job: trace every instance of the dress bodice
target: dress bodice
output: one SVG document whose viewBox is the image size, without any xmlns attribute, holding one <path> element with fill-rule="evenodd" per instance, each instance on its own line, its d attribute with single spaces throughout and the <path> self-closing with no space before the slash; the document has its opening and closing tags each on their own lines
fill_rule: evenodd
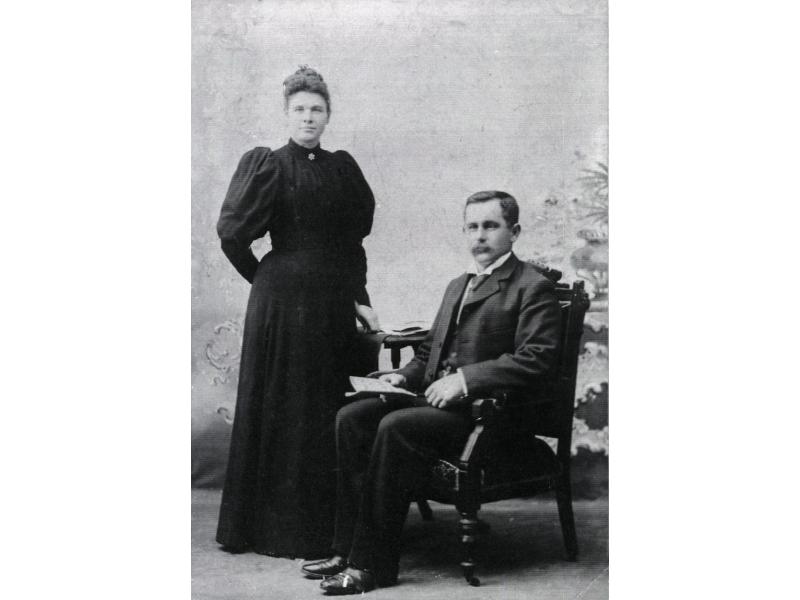
<svg viewBox="0 0 800 600">
<path fill-rule="evenodd" d="M 319 147 L 307 149 L 290 140 L 288 144 L 274 151 L 264 147 L 254 148 L 243 156 L 233 177 L 222 207 L 217 227 L 223 250 L 239 273 L 252 283 L 259 263 L 250 249 L 252 242 L 270 233 L 273 251 L 320 250 L 327 251 L 346 272 L 344 279 L 353 289 L 353 295 L 359 303 L 370 304 L 365 288 L 367 264 L 361 240 L 371 231 L 375 202 L 372 192 L 355 160 L 345 151 L 328 152 Z"/>
</svg>

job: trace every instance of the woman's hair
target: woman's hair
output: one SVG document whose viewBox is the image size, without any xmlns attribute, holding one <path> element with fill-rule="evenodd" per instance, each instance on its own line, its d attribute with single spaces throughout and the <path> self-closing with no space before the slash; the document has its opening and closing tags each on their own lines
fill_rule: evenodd
<svg viewBox="0 0 800 600">
<path fill-rule="evenodd" d="M 306 65 L 301 65 L 298 70 L 286 78 L 283 83 L 284 89 L 284 100 L 285 108 L 288 108 L 289 97 L 298 92 L 304 91 L 321 95 L 325 100 L 328 113 L 331 113 L 331 106 L 330 97 L 327 86 L 321 74 Z"/>
</svg>

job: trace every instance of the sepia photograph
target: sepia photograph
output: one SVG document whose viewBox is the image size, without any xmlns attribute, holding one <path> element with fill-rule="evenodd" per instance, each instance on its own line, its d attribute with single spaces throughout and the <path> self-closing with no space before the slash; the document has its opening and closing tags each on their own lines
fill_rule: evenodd
<svg viewBox="0 0 800 600">
<path fill-rule="evenodd" d="M 479 1 L 231 1 L 193 0 L 191 46 L 191 296 L 192 598 L 295 598 L 368 593 L 376 598 L 608 598 L 609 308 L 608 6 L 599 0 Z"/>
</svg>

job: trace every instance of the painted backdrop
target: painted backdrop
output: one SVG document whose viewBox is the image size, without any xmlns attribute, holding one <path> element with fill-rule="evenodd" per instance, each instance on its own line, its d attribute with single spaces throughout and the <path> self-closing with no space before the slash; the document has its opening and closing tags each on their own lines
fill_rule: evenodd
<svg viewBox="0 0 800 600">
<path fill-rule="evenodd" d="M 215 224 L 230 178 L 242 153 L 257 145 L 277 147 L 286 143 L 281 82 L 302 63 L 321 71 L 332 94 L 332 118 L 321 143 L 329 150 L 346 149 L 357 159 L 377 198 L 375 225 L 365 244 L 369 262 L 368 289 L 383 323 L 433 318 L 447 282 L 464 270 L 468 262 L 460 228 L 464 198 L 480 189 L 503 189 L 521 201 L 523 234 L 514 249 L 521 258 L 536 258 L 562 270 L 567 281 L 584 278 L 595 297 L 595 309 L 587 318 L 586 350 L 581 357 L 574 446 L 578 492 L 593 495 L 604 493 L 607 482 L 608 427 L 607 406 L 607 125 L 607 6 L 605 1 L 416 2 L 397 0 L 363 1 L 320 1 L 192 0 L 192 481 L 195 486 L 221 486 L 235 398 L 241 325 L 249 286 L 226 261 L 216 237 Z M 257 255 L 270 249 L 268 239 L 257 246 Z"/>
</svg>

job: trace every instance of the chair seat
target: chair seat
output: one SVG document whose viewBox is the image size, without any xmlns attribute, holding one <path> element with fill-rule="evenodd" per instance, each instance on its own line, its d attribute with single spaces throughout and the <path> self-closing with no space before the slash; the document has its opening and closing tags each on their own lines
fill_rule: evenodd
<svg viewBox="0 0 800 600">
<path fill-rule="evenodd" d="M 482 468 L 481 503 L 534 494 L 553 488 L 553 481 L 561 472 L 561 466 L 554 452 L 547 443 L 531 434 L 494 444 L 483 456 L 477 457 Z M 438 502 L 454 504 L 456 500 L 457 485 L 458 461 L 440 459 L 434 467 L 429 489 L 429 497 Z"/>
</svg>

